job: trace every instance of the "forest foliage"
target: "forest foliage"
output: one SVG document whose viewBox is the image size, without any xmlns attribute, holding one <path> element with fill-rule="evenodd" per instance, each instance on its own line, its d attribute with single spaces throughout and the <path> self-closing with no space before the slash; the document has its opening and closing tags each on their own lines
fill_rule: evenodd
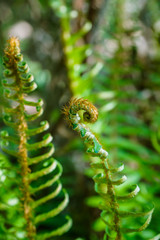
<svg viewBox="0 0 160 240">
<path fill-rule="evenodd" d="M 156 0 L 151 1 L 111 0 L 90 1 L 82 0 L 49 0 L 7 1 L 1 0 L 0 5 L 0 77 L 0 117 L 1 131 L 0 170 L 0 239 L 54 239 L 54 229 L 60 229 L 68 221 L 70 229 L 66 234 L 55 238 L 68 240 L 77 239 L 96 240 L 103 239 L 105 232 L 110 239 L 119 239 L 106 225 L 110 226 L 111 220 L 106 217 L 101 203 L 105 189 L 104 185 L 100 190 L 96 188 L 99 174 L 106 166 L 102 166 L 98 159 L 98 155 L 94 156 L 93 152 L 86 154 L 86 148 L 79 137 L 67 124 L 62 113 L 63 106 L 67 104 L 72 97 L 78 99 L 87 99 L 95 105 L 99 112 L 98 120 L 93 124 L 87 123 L 89 129 L 96 135 L 94 143 L 88 142 L 97 152 L 98 143 L 109 152 L 109 164 L 114 167 L 124 165 L 123 174 L 127 176 L 127 181 L 119 186 L 121 195 L 134 191 L 131 186 L 139 186 L 140 192 L 132 200 L 122 201 L 120 211 L 148 213 L 152 219 L 148 227 L 143 232 L 124 233 L 123 238 L 127 240 L 156 240 L 160 239 L 159 213 L 160 209 L 160 125 L 160 32 L 160 3 Z M 3 51 L 7 47 L 6 40 L 12 36 L 19 37 L 21 44 L 21 51 L 24 56 L 24 61 L 18 49 L 16 53 L 16 73 L 6 53 L 10 50 Z M 123 220 L 123 228 L 139 228 L 149 217 L 142 215 L 135 219 L 126 217 Z M 31 192 L 26 202 L 34 211 L 34 216 L 23 216 L 23 204 L 28 196 L 25 192 Z M 41 192 L 33 193 L 30 187 L 23 182 L 25 173 L 32 188 L 45 187 Z M 21 159 L 25 159 L 28 154 L 30 169 L 20 168 Z M 26 237 L 25 219 L 30 222 L 27 228 L 32 228 L 34 234 Z M 50 189 L 44 184 L 54 180 L 53 175 L 60 179 Z M 22 156 L 17 155 L 17 151 L 23 148 L 22 146 L 26 146 L 26 152 L 21 152 Z M 61 213 L 58 217 L 53 219 L 55 208 Z M 35 218 L 37 235 L 34 230 L 33 218 Z M 64 207 L 58 208 L 60 203 L 64 203 Z M 56 197 L 55 188 L 60 194 Z M 44 215 L 51 212 L 50 218 Z M 17 82 L 13 82 L 15 73 Z M 81 138 L 85 131 L 81 129 Z M 124 176 L 116 173 L 118 178 Z M 43 100 L 43 116 L 41 97 Z M 20 107 L 14 102 L 18 100 Z M 32 158 L 36 160 L 32 166 Z M 80 118 L 84 119 L 82 111 Z M 107 183 L 102 181 L 102 186 Z M 61 190 L 62 185 L 66 190 Z M 37 216 L 43 213 L 39 219 Z M 4 150 L 9 153 L 5 155 Z M 71 228 L 71 218 L 73 223 Z M 48 133 L 44 134 L 45 129 Z M 61 212 L 62 208 L 66 210 Z M 29 94 L 32 89 L 33 93 Z"/>
</svg>

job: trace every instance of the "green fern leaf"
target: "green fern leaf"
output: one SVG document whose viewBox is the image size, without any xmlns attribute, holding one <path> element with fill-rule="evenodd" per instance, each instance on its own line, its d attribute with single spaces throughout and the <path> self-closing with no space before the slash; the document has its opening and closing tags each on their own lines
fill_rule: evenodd
<svg viewBox="0 0 160 240">
<path fill-rule="evenodd" d="M 26 235 L 29 240 L 38 239 L 48 239 L 49 237 L 61 235 L 67 231 L 68 231 L 72 223 L 71 219 L 67 215 L 66 220 L 62 226 L 55 226 L 55 229 L 42 233 L 38 231 L 38 228 L 41 223 L 58 216 L 67 205 L 69 200 L 67 192 L 63 189 L 60 181 L 60 177 L 62 173 L 62 167 L 52 156 L 54 149 L 52 142 L 52 137 L 49 133 L 44 135 L 42 140 L 35 142 L 32 140 L 37 134 L 42 133 L 48 129 L 49 125 L 47 121 L 41 122 L 39 127 L 30 129 L 28 126 L 28 122 L 36 120 L 43 112 L 43 102 L 41 98 L 36 102 L 26 100 L 27 94 L 35 90 L 37 86 L 34 80 L 33 75 L 29 73 L 29 68 L 20 51 L 20 44 L 18 38 L 13 37 L 8 40 L 7 46 L 5 50 L 4 63 L 5 68 L 4 73 L 5 80 L 3 80 L 4 92 L 5 97 L 10 101 L 11 99 L 14 103 L 15 107 L 9 107 L 4 109 L 4 121 L 6 125 L 14 129 L 14 135 L 11 135 L 6 131 L 1 132 L 2 148 L 8 154 L 17 158 L 20 167 L 21 181 L 20 187 L 22 194 L 23 211 L 26 222 Z M 39 206 L 46 204 L 50 201 L 52 201 L 53 208 L 43 212 L 39 211 Z M 35 107 L 36 109 L 36 113 L 30 114 L 26 112 L 26 106 Z M 46 149 L 44 153 L 36 156 L 35 153 L 42 149 Z M 43 196 L 42 192 L 45 188 L 47 195 Z M 58 205 L 54 205 L 54 200 L 59 201 Z"/>
</svg>

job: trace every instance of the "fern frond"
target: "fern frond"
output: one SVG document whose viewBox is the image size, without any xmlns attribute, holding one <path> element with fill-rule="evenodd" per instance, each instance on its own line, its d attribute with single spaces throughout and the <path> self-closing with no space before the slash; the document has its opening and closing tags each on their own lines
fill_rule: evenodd
<svg viewBox="0 0 160 240">
<path fill-rule="evenodd" d="M 135 186 L 133 191 L 128 194 L 124 196 L 119 196 L 116 192 L 117 186 L 123 184 L 128 178 L 124 175 L 116 180 L 115 175 L 123 170 L 124 166 L 122 164 L 115 168 L 110 165 L 108 158 L 108 151 L 104 150 L 102 146 L 98 140 L 90 130 L 83 122 L 88 122 L 93 123 L 97 120 L 98 116 L 98 112 L 94 105 L 92 105 L 88 100 L 82 99 L 72 99 L 69 104 L 69 105 L 64 108 L 64 113 L 66 117 L 68 122 L 72 125 L 73 130 L 77 131 L 80 135 L 83 140 L 87 148 L 87 153 L 94 157 L 99 157 L 99 161 L 97 161 L 91 164 L 94 171 L 94 175 L 93 179 L 95 183 L 95 191 L 102 197 L 102 202 L 99 207 L 102 210 L 101 217 L 104 222 L 108 227 L 106 229 L 105 238 L 110 239 L 121 240 L 123 232 L 127 233 L 143 231 L 149 224 L 152 216 L 153 208 L 148 211 L 140 213 L 122 211 L 119 209 L 120 205 L 120 201 L 126 201 L 136 196 L 140 190 L 138 186 Z M 122 218 L 126 218 L 127 217 L 147 217 L 143 225 L 136 229 L 132 228 L 127 229 L 123 228 L 121 222 Z M 80 115 L 80 111 L 83 111 L 83 115 L 81 119 Z"/>
<path fill-rule="evenodd" d="M 68 203 L 68 193 L 63 189 L 60 181 L 60 177 L 62 173 L 62 166 L 51 156 L 54 152 L 54 147 L 52 143 L 52 137 L 49 133 L 44 135 L 43 139 L 33 143 L 32 136 L 35 138 L 36 134 L 42 133 L 48 129 L 49 125 L 47 121 L 41 122 L 39 127 L 35 128 L 28 128 L 28 122 L 33 121 L 41 115 L 43 111 L 43 102 L 41 98 L 37 102 L 29 101 L 26 98 L 27 94 L 35 90 L 37 86 L 34 80 L 33 75 L 29 73 L 29 68 L 22 55 L 20 52 L 20 48 L 19 39 L 13 37 L 8 40 L 7 46 L 5 50 L 4 63 L 5 68 L 4 73 L 5 80 L 3 80 L 3 85 L 5 89 L 4 94 L 7 99 L 14 101 L 15 107 L 7 107 L 4 111 L 4 121 L 6 125 L 14 129 L 14 136 L 11 135 L 6 131 L 1 132 L 2 148 L 8 154 L 17 158 L 21 169 L 21 186 L 23 207 L 26 224 L 27 237 L 31 240 L 38 239 L 47 239 L 52 236 L 62 235 L 64 232 L 68 231 L 71 226 L 72 220 L 68 217 L 66 218 L 66 222 L 61 226 L 42 234 L 36 231 L 37 226 L 41 223 L 60 214 L 67 205 Z M 52 204 L 53 208 L 46 212 L 39 211 L 39 206 L 43 204 L 47 204 L 50 200 L 59 201 L 58 206 Z M 26 112 L 26 106 L 28 106 L 36 108 L 36 113 L 30 114 Z M 37 153 L 39 149 L 46 149 L 44 153 L 36 156 L 35 153 Z M 46 195 L 42 196 L 42 190 L 45 189 Z M 63 199 L 61 200 L 62 196 L 63 194 Z"/>
<path fill-rule="evenodd" d="M 60 19 L 61 29 L 62 32 L 61 35 L 63 50 L 67 71 L 71 93 L 75 96 L 79 95 L 83 92 L 84 94 L 84 85 L 92 86 L 92 78 L 99 73 L 103 65 L 99 62 L 91 66 L 86 66 L 85 61 L 91 53 L 91 46 L 85 43 L 83 37 L 91 30 L 92 26 L 91 22 L 86 20 L 82 27 L 73 33 L 71 21 L 77 18 L 79 13 L 75 10 L 71 11 L 68 7 L 66 1 L 60 0 L 61 4 L 56 4 L 56 1 L 50 1 L 51 6 Z M 86 94 L 89 92 L 85 90 Z"/>
</svg>

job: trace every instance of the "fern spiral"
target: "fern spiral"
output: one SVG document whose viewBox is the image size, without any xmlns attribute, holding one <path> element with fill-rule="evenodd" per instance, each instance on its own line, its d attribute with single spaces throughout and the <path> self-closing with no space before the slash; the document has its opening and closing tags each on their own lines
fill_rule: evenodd
<svg viewBox="0 0 160 240">
<path fill-rule="evenodd" d="M 71 226 L 71 219 L 67 216 L 63 225 L 57 227 L 53 230 L 39 233 L 38 228 L 40 224 L 52 218 L 56 218 L 67 205 L 68 203 L 68 193 L 63 189 L 60 181 L 60 177 L 62 173 L 62 167 L 59 162 L 52 158 L 52 154 L 54 153 L 54 147 L 52 143 L 52 136 L 48 133 L 44 135 L 42 141 L 33 142 L 36 137 L 36 135 L 42 133 L 48 129 L 49 125 L 47 121 L 42 121 L 39 127 L 35 128 L 29 128 L 29 122 L 36 120 L 41 115 L 43 111 L 42 107 L 43 103 L 42 98 L 35 102 L 27 100 L 27 94 L 35 90 L 37 86 L 34 80 L 33 75 L 29 73 L 29 68 L 20 51 L 20 44 L 18 38 L 13 37 L 8 40 L 9 41 L 5 50 L 4 63 L 4 68 L 5 66 L 3 85 L 5 89 L 4 94 L 7 99 L 14 101 L 14 107 L 5 108 L 4 113 L 4 121 L 6 125 L 14 129 L 14 136 L 12 136 L 6 131 L 1 132 L 2 148 L 8 154 L 17 158 L 20 166 L 21 179 L 22 183 L 20 188 L 22 193 L 22 198 L 24 217 L 26 221 L 26 225 L 27 239 L 33 240 L 38 239 L 47 239 L 53 236 L 61 235 L 65 232 L 68 231 Z M 54 206 L 54 208 L 47 211 L 41 212 L 39 206 L 55 199 L 58 204 Z M 26 106 L 34 107 L 37 111 L 32 114 L 27 113 Z M 46 196 L 42 195 L 42 190 L 45 190 Z M 42 154 L 37 155 L 37 151 L 42 152 Z"/>
<path fill-rule="evenodd" d="M 148 225 L 151 219 L 153 208 L 145 212 L 137 213 L 133 212 L 121 211 L 120 208 L 120 201 L 125 201 L 130 199 L 137 195 L 140 190 L 136 184 L 133 190 L 129 193 L 124 196 L 117 195 L 116 191 L 116 187 L 124 183 L 128 179 L 124 174 L 120 179 L 116 179 L 114 175 L 120 172 L 124 169 L 124 165 L 122 164 L 115 168 L 110 165 L 108 158 L 108 151 L 104 150 L 102 146 L 98 140 L 90 130 L 83 122 L 88 122 L 93 123 L 97 120 L 98 116 L 98 112 L 95 106 L 93 105 L 87 100 L 81 98 L 79 99 L 71 99 L 69 105 L 64 108 L 64 113 L 68 122 L 72 125 L 73 130 L 77 131 L 80 135 L 83 140 L 87 148 L 87 153 L 95 157 L 99 157 L 99 161 L 96 160 L 95 162 L 91 163 L 91 165 L 94 171 L 94 175 L 93 179 L 95 183 L 95 189 L 97 193 L 101 196 L 103 200 L 99 207 L 102 211 L 101 213 L 101 217 L 106 225 L 106 231 L 104 239 L 110 239 L 119 240 L 123 239 L 123 232 L 126 233 L 138 232 L 144 230 Z M 121 218 L 132 217 L 144 217 L 145 215 L 146 219 L 143 225 L 137 228 L 123 228 L 121 222 Z M 83 111 L 83 116 L 79 117 L 82 115 L 80 111 Z"/>
</svg>

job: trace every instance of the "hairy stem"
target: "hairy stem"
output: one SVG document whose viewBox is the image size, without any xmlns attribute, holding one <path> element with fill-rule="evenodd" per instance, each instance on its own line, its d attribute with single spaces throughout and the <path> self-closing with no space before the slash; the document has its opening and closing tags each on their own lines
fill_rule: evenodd
<svg viewBox="0 0 160 240">
<path fill-rule="evenodd" d="M 26 148 L 27 140 L 27 136 L 26 132 L 28 128 L 27 123 L 25 119 L 24 95 L 23 90 L 23 85 L 22 81 L 20 77 L 20 73 L 18 69 L 19 60 L 17 58 L 17 54 L 20 54 L 19 40 L 17 38 L 13 37 L 8 40 L 8 44 L 5 50 L 5 56 L 8 62 L 8 66 L 11 72 L 11 79 L 15 79 L 16 93 L 16 101 L 17 101 L 19 105 L 15 108 L 14 109 L 14 114 L 15 114 L 14 118 L 16 119 L 18 128 L 17 129 L 19 137 L 19 142 L 18 159 L 21 169 L 22 184 L 21 189 L 23 197 L 22 200 L 23 203 L 24 217 L 26 221 L 27 227 L 27 236 L 30 240 L 34 240 L 35 239 L 36 229 L 33 223 L 32 211 L 31 206 L 31 201 L 32 201 L 29 189 L 29 174 L 30 170 L 28 166 L 27 157 L 27 146 Z"/>
<path fill-rule="evenodd" d="M 116 200 L 115 195 L 115 194 L 112 182 L 111 181 L 111 177 L 108 171 L 105 166 L 106 166 L 105 163 L 108 165 L 108 169 L 110 169 L 107 159 L 103 159 L 105 160 L 102 160 L 104 167 L 106 176 L 107 184 L 108 182 L 107 187 L 107 193 L 110 198 L 110 206 L 113 212 L 113 224 L 114 230 L 117 234 L 116 239 L 114 240 L 121 240 L 120 223 L 120 219 L 118 210 L 119 208 L 119 206 Z"/>
<path fill-rule="evenodd" d="M 24 99 L 20 89 L 20 94 L 18 95 L 19 105 L 19 122 L 18 131 L 20 139 L 19 148 L 19 155 L 18 153 L 19 158 L 18 159 L 21 166 L 22 186 L 23 200 L 24 218 L 26 219 L 27 225 L 27 231 L 28 237 L 30 240 L 34 240 L 35 232 L 35 227 L 32 220 L 32 215 L 31 202 L 32 200 L 30 195 L 29 186 L 29 179 L 28 174 L 30 171 L 27 160 L 27 151 L 26 147 L 27 139 L 26 132 L 27 128 L 27 124 L 25 120 L 24 111 L 25 111 L 23 103 Z M 21 88 L 21 83 L 19 82 L 18 86 Z"/>
</svg>

